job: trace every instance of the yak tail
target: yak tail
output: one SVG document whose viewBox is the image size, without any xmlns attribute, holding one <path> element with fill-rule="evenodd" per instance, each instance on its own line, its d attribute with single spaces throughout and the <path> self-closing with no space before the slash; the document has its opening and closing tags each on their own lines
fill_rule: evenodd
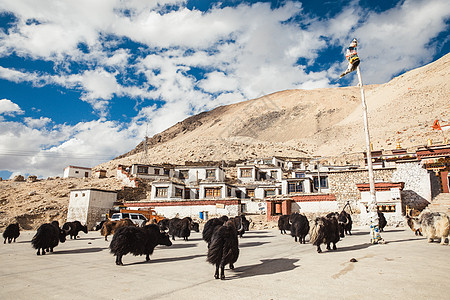
<svg viewBox="0 0 450 300">
<path fill-rule="evenodd" d="M 320 235 L 319 233 L 320 227 L 317 223 L 317 221 L 315 221 L 310 231 L 310 243 L 314 244 L 314 245 L 319 241 Z"/>
</svg>

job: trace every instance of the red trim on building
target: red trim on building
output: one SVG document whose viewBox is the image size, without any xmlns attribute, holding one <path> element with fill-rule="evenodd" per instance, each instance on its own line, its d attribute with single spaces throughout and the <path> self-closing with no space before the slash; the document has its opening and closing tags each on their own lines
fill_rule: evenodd
<svg viewBox="0 0 450 300">
<path fill-rule="evenodd" d="M 401 190 L 403 190 L 405 182 L 376 182 L 375 185 L 375 191 L 388 191 L 392 189 L 393 188 L 398 188 Z M 360 192 L 369 191 L 370 191 L 370 188 L 369 183 L 364 183 L 360 184 L 356 184 L 357 187 Z"/>
<path fill-rule="evenodd" d="M 420 149 L 416 151 L 418 160 L 419 159 L 424 159 L 422 158 L 432 157 L 437 156 L 435 157 L 444 156 L 450 156 L 450 146 L 432 146 L 425 149 Z"/>
<path fill-rule="evenodd" d="M 296 202 L 309 202 L 328 201 L 336 201 L 336 198 L 334 194 L 318 194 L 316 195 L 303 195 L 291 196 L 291 199 L 295 201 Z"/>
<path fill-rule="evenodd" d="M 198 200 L 176 201 L 170 201 L 148 202 L 124 202 L 124 206 L 129 207 L 151 207 L 172 206 L 188 206 L 211 205 L 221 204 L 228 205 L 236 205 L 241 204 L 241 199 L 235 199 L 233 200 Z"/>
</svg>

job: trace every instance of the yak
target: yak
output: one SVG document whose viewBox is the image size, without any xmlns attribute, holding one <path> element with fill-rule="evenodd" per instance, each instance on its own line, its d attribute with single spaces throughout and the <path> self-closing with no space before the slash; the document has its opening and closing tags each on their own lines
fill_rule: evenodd
<svg viewBox="0 0 450 300">
<path fill-rule="evenodd" d="M 237 233 L 240 238 L 242 238 L 243 234 L 247 231 L 249 231 L 249 227 L 250 223 L 243 214 L 242 216 L 238 216 L 228 219 L 230 220 L 234 223 L 236 228 L 237 228 Z"/>
<path fill-rule="evenodd" d="M 346 235 L 353 235 L 351 234 L 352 226 L 352 222 L 351 215 L 346 212 L 343 209 L 340 214 L 338 216 L 338 222 L 342 229 L 340 229 L 342 232 L 343 230 Z M 343 237 L 342 234 L 341 237 Z"/>
<path fill-rule="evenodd" d="M 169 226 L 170 219 L 166 218 L 162 219 L 157 223 L 160 228 L 161 232 L 162 231 L 168 230 Z"/>
<path fill-rule="evenodd" d="M 290 222 L 289 221 L 290 215 L 283 215 L 279 217 L 278 222 L 278 227 L 280 231 L 281 234 L 286 234 L 286 230 L 290 230 L 291 228 Z"/>
<path fill-rule="evenodd" d="M 450 230 L 450 217 L 444 213 L 433 212 L 425 210 L 420 213 L 418 217 L 412 217 L 408 214 L 406 215 L 407 223 L 412 230 L 416 235 L 420 234 L 420 235 L 424 234 L 427 238 L 429 242 L 433 242 L 433 239 L 440 239 L 440 244 L 445 245 L 445 239 L 449 238 Z M 450 239 L 449 244 L 450 246 Z"/>
<path fill-rule="evenodd" d="M 295 242 L 297 242 L 297 237 L 298 239 L 300 244 L 306 244 L 305 240 L 306 236 L 309 232 L 310 229 L 309 222 L 306 216 L 303 215 L 298 213 L 295 213 L 290 216 L 289 221 L 291 223 L 290 227 L 291 235 L 295 238 Z"/>
<path fill-rule="evenodd" d="M 20 236 L 20 232 L 19 223 L 13 223 L 8 225 L 3 233 L 4 243 L 5 245 L 7 239 L 8 241 L 8 243 L 11 243 L 13 241 L 15 242 L 18 237 Z"/>
<path fill-rule="evenodd" d="M 88 230 L 86 225 L 83 226 L 79 221 L 74 221 L 72 222 L 67 222 L 63 225 L 62 229 L 68 232 L 68 235 L 70 235 L 70 239 L 76 239 L 80 231 L 84 232 L 86 235 L 88 232 Z"/>
<path fill-rule="evenodd" d="M 184 219 L 174 218 L 170 219 L 169 224 L 169 230 L 168 232 L 169 236 L 172 236 L 172 240 L 175 240 L 175 236 L 182 238 L 187 242 L 190 235 L 190 232 L 193 227 L 193 222 L 191 218 L 189 217 L 182 218 Z M 197 225 L 197 227 L 198 232 L 199 230 Z"/>
<path fill-rule="evenodd" d="M 212 218 L 210 219 L 206 222 L 202 232 L 202 239 L 207 242 L 208 246 L 211 241 L 212 237 L 212 236 L 217 226 L 222 226 L 227 220 L 228 222 L 228 217 L 224 216 L 226 217 L 226 219 L 222 217 L 220 218 Z"/>
<path fill-rule="evenodd" d="M 234 269 L 234 264 L 237 260 L 239 256 L 238 237 L 237 229 L 233 220 L 229 220 L 223 225 L 216 226 L 211 238 L 211 240 L 208 246 L 207 261 L 212 264 L 216 266 L 214 278 L 224 280 L 225 278 L 224 271 L 225 265 L 229 264 L 230 269 Z M 219 266 L 220 268 L 220 278 L 219 275 Z"/>
<path fill-rule="evenodd" d="M 327 245 L 327 249 L 331 250 L 330 244 L 333 243 L 333 250 L 336 250 L 336 243 L 340 240 L 340 236 L 337 219 L 334 217 L 317 217 L 315 220 L 310 232 L 310 241 L 313 245 L 317 246 L 317 252 L 320 253 L 322 252 L 320 246 L 322 243 Z"/>
<path fill-rule="evenodd" d="M 66 239 L 67 231 L 63 230 L 59 227 L 59 224 L 56 220 L 51 223 L 47 223 L 43 224 L 38 228 L 36 233 L 33 237 L 31 241 L 33 248 L 37 249 L 37 255 L 41 255 L 40 251 L 42 248 L 42 255 L 45 255 L 45 252 L 53 252 L 54 247 L 55 247 L 60 243 L 58 242 L 64 243 Z"/>
<path fill-rule="evenodd" d="M 135 226 L 133 222 L 130 219 L 126 218 L 121 220 L 115 221 L 108 220 L 103 223 L 101 230 L 101 235 L 105 237 L 105 241 L 107 241 L 107 236 L 111 234 L 114 234 L 117 229 L 121 227 L 128 226 Z"/>
<path fill-rule="evenodd" d="M 383 232 L 384 231 L 384 227 L 387 225 L 387 221 L 383 213 L 379 211 L 377 211 L 379 223 L 379 228 L 380 232 Z"/>
<path fill-rule="evenodd" d="M 116 256 L 116 265 L 123 265 L 122 258 L 125 254 L 131 253 L 136 256 L 139 255 L 146 255 L 146 261 L 150 261 L 150 256 L 153 252 L 155 247 L 158 245 L 162 245 L 171 246 L 172 244 L 167 233 L 161 232 L 158 226 L 153 224 L 142 227 L 128 226 L 124 226 L 117 229 L 109 246 L 110 252 Z"/>
</svg>

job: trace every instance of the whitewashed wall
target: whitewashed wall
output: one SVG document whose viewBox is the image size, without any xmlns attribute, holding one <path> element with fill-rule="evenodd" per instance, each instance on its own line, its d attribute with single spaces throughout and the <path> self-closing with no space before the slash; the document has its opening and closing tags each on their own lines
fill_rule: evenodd
<svg viewBox="0 0 450 300">
<path fill-rule="evenodd" d="M 313 201 L 309 202 L 294 202 L 291 207 L 292 213 L 296 212 L 305 213 L 325 213 L 338 211 L 338 205 L 337 201 Z"/>
<path fill-rule="evenodd" d="M 163 206 L 159 207 L 157 206 L 154 208 L 157 213 L 167 218 L 179 217 L 181 218 L 185 217 L 189 217 L 199 219 L 199 213 L 207 211 L 208 215 L 208 218 L 216 217 L 224 215 L 231 216 L 231 217 L 239 215 L 240 205 L 225 205 L 223 209 L 215 205 L 192 205 L 190 206 Z"/>
<path fill-rule="evenodd" d="M 261 201 L 246 199 L 242 199 L 240 203 L 245 204 L 245 209 L 243 209 L 243 213 L 256 214 L 266 214 L 267 210 L 267 204 L 265 201 Z"/>
</svg>

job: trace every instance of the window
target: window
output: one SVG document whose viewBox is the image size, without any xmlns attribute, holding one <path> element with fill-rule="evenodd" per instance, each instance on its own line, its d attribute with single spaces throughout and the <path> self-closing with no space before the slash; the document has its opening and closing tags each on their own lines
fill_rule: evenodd
<svg viewBox="0 0 450 300">
<path fill-rule="evenodd" d="M 183 193 L 183 189 L 179 188 L 175 188 L 175 197 L 179 197 L 181 198 Z"/>
<path fill-rule="evenodd" d="M 264 196 L 267 197 L 271 196 L 275 196 L 275 189 L 266 189 L 268 190 L 264 190 Z"/>
<path fill-rule="evenodd" d="M 182 179 L 187 179 L 189 176 L 189 171 L 187 170 L 180 170 L 179 173 L 179 178 Z"/>
<path fill-rule="evenodd" d="M 216 187 L 212 188 L 205 188 L 205 197 L 208 198 L 220 198 L 221 196 L 221 188 L 219 187 Z"/>
<path fill-rule="evenodd" d="M 75 174 L 78 174 L 79 172 L 80 171 L 75 171 Z"/>
<path fill-rule="evenodd" d="M 186 188 L 185 191 L 185 197 L 183 198 L 187 199 L 190 199 L 190 189 Z"/>
<path fill-rule="evenodd" d="M 130 218 L 130 217 L 129 213 L 122 213 L 122 218 Z"/>
<path fill-rule="evenodd" d="M 146 220 L 146 218 L 142 215 L 138 215 L 139 219 L 142 220 Z"/>
<path fill-rule="evenodd" d="M 167 198 L 168 194 L 168 188 L 166 187 L 157 187 L 156 190 L 156 197 L 161 198 Z"/>
<path fill-rule="evenodd" d="M 323 188 L 328 188 L 328 178 L 326 177 L 322 177 L 321 175 L 320 180 L 320 187 Z M 314 188 L 317 189 L 318 189 L 318 178 L 316 177 L 314 177 Z"/>
<path fill-rule="evenodd" d="M 232 192 L 231 188 L 227 188 L 227 196 L 230 197 L 231 197 Z"/>
<path fill-rule="evenodd" d="M 138 166 L 137 169 L 137 173 L 140 174 L 148 174 L 148 167 L 144 166 Z"/>
<path fill-rule="evenodd" d="M 247 195 L 249 198 L 254 197 L 255 197 L 255 190 L 253 189 L 247 189 Z"/>
<path fill-rule="evenodd" d="M 394 205 L 378 205 L 378 211 L 383 212 L 395 212 L 396 210 L 396 206 Z"/>
<path fill-rule="evenodd" d="M 251 178 L 252 176 L 252 169 L 250 168 L 243 168 L 245 169 L 240 169 L 240 177 L 247 178 Z"/>
<path fill-rule="evenodd" d="M 160 169 L 154 169 L 154 174 L 156 175 L 160 175 Z"/>
<path fill-rule="evenodd" d="M 293 167 L 294 169 L 298 169 L 301 168 L 301 163 L 293 163 Z"/>
<path fill-rule="evenodd" d="M 131 219 L 134 219 L 132 220 L 136 219 L 137 220 L 138 219 L 138 215 L 133 214 L 131 215 Z"/>
<path fill-rule="evenodd" d="M 302 182 L 289 182 L 288 185 L 288 193 L 296 193 L 303 192 L 303 186 Z"/>
<path fill-rule="evenodd" d="M 278 172 L 276 171 L 271 171 L 271 178 L 275 178 L 273 179 L 277 178 L 277 176 Z"/>
<path fill-rule="evenodd" d="M 295 174 L 295 178 L 304 178 L 305 176 L 305 174 L 301 172 L 296 172 Z"/>
<path fill-rule="evenodd" d="M 216 174 L 215 169 L 208 169 L 210 170 L 206 170 L 206 178 L 209 179 L 215 179 L 216 177 L 215 172 Z"/>
<path fill-rule="evenodd" d="M 164 169 L 164 175 L 165 175 L 169 176 L 170 174 L 170 169 Z"/>
</svg>

